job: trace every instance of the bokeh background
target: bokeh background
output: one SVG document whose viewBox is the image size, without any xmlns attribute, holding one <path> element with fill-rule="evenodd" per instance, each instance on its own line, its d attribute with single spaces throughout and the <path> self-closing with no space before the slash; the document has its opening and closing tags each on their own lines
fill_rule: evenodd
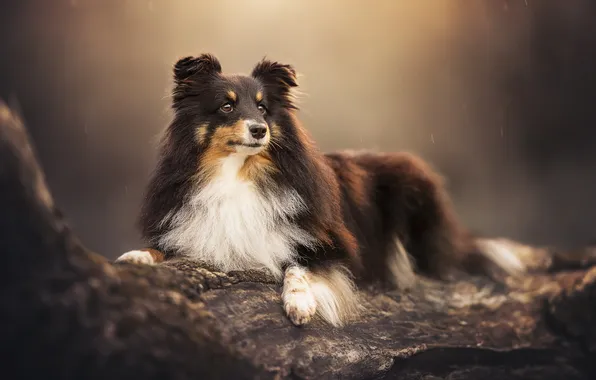
<svg viewBox="0 0 596 380">
<path fill-rule="evenodd" d="M 319 0 L 229 0 L 207 1 L 175 0 L 8 0 L 0 4 L 0 96 L 18 105 L 29 127 L 55 198 L 87 246 L 111 258 L 140 244 L 134 224 L 144 188 L 155 162 L 157 137 L 170 119 L 171 64 L 182 56 L 211 52 L 219 57 L 226 71 L 247 73 L 262 56 L 293 64 L 301 74 L 302 96 L 300 117 L 325 151 L 340 149 L 406 150 L 421 154 L 446 176 L 459 214 L 470 227 L 485 234 L 511 237 L 535 244 L 580 245 L 595 237 L 596 202 L 596 2 L 591 0 L 395 0 L 377 1 Z"/>
</svg>

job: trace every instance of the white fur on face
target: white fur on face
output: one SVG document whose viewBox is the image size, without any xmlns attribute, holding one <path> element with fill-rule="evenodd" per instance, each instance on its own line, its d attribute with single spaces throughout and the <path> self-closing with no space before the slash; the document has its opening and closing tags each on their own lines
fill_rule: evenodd
<svg viewBox="0 0 596 380">
<path fill-rule="evenodd" d="M 245 144 L 261 144 L 261 147 L 236 146 L 236 152 L 241 154 L 252 155 L 257 154 L 263 150 L 270 141 L 271 135 L 269 127 L 267 125 L 267 131 L 265 137 L 262 139 L 258 140 L 253 137 L 252 136 L 249 130 L 249 126 L 253 124 L 258 124 L 258 121 L 249 119 L 244 121 L 244 130 L 243 134 L 242 139 Z"/>
<path fill-rule="evenodd" d="M 192 194 L 189 201 L 176 213 L 168 217 L 173 229 L 160 238 L 159 243 L 164 249 L 177 251 L 191 259 L 205 261 L 224 271 L 268 268 L 278 278 L 282 277 L 281 265 L 294 261 L 296 255 L 295 246 L 302 245 L 311 247 L 316 244 L 316 239 L 288 220 L 305 208 L 302 198 L 293 190 L 287 190 L 277 194 L 260 192 L 252 182 L 239 178 L 238 174 L 246 159 L 246 154 L 234 153 L 221 160 L 218 176 Z"/>
<path fill-rule="evenodd" d="M 128 262 L 138 264 L 145 264 L 152 265 L 155 263 L 152 255 L 148 251 L 140 250 L 133 250 L 123 254 L 114 261 L 117 262 Z"/>
<path fill-rule="evenodd" d="M 264 150 L 264 146 L 256 147 L 238 145 L 238 146 L 233 147 L 238 155 L 244 155 L 246 156 L 251 155 L 255 155 L 259 153 Z"/>
</svg>

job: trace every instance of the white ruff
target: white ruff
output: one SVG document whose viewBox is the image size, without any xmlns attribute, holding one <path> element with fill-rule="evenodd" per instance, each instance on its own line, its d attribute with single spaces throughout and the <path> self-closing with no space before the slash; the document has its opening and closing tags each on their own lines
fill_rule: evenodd
<svg viewBox="0 0 596 380">
<path fill-rule="evenodd" d="M 287 190 L 283 192 L 263 194 L 252 182 L 239 178 L 238 173 L 246 160 L 247 154 L 235 153 L 221 160 L 221 165 L 218 176 L 191 195 L 190 200 L 175 214 L 168 217 L 164 222 L 170 220 L 172 229 L 159 240 L 164 248 L 174 250 L 191 259 L 207 262 L 224 271 L 268 268 L 278 277 L 282 276 L 281 264 L 293 261 L 296 255 L 295 246 L 299 244 L 313 246 L 317 242 L 312 236 L 287 220 L 304 208 L 303 199 L 293 190 Z"/>
</svg>

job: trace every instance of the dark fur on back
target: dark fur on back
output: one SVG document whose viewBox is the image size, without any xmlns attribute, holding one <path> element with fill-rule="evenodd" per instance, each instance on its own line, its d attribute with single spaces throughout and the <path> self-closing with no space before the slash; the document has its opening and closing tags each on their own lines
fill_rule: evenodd
<svg viewBox="0 0 596 380">
<path fill-rule="evenodd" d="M 357 238 L 367 269 L 365 276 L 372 279 L 387 276 L 387 256 L 395 247 L 395 238 L 399 239 L 414 260 L 418 271 L 440 277 L 446 277 L 451 269 L 461 266 L 474 250 L 473 241 L 464 228 L 459 225 L 448 197 L 445 191 L 442 178 L 418 157 L 407 153 L 379 154 L 370 153 L 350 154 L 333 153 L 327 155 L 328 161 L 342 182 L 344 218 L 349 229 Z"/>
<path fill-rule="evenodd" d="M 341 262 L 362 280 L 389 280 L 387 260 L 396 250 L 395 240 L 401 241 L 421 272 L 443 277 L 446 270 L 459 265 L 475 248 L 472 240 L 458 222 L 440 177 L 423 161 L 410 154 L 337 153 L 322 154 L 296 118 L 297 107 L 292 96 L 292 89 L 297 86 L 296 73 L 290 65 L 264 60 L 255 66 L 250 76 L 224 75 L 216 58 L 207 54 L 196 57 L 182 58 L 174 67 L 175 86 L 173 96 L 174 119 L 167 129 L 160 149 L 159 162 L 148 187 L 140 218 L 142 234 L 152 248 L 163 251 L 168 258 L 180 254 L 160 244 L 160 239 L 172 228 L 171 217 L 190 201 L 191 196 L 209 183 L 212 178 L 210 169 L 231 144 L 215 141 L 241 120 L 249 119 L 267 123 L 271 132 L 271 141 L 257 159 L 246 159 L 248 177 L 262 193 L 282 194 L 290 188 L 299 195 L 305 207 L 292 216 L 292 222 L 317 239 L 317 246 L 296 245 L 297 261 L 314 269 Z M 229 90 L 240 98 L 235 115 L 221 114 L 218 110 Z M 257 112 L 256 103 L 242 100 L 260 93 L 267 111 L 264 115 Z"/>
</svg>

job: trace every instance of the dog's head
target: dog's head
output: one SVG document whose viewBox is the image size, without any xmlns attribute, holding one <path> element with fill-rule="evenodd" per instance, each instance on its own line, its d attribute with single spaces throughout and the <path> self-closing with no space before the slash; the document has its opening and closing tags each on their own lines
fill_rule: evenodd
<svg viewBox="0 0 596 380">
<path fill-rule="evenodd" d="M 175 86 L 173 96 L 173 107 L 179 122 L 176 127 L 185 129 L 185 135 L 192 136 L 197 144 L 205 149 L 214 149 L 223 154 L 240 153 L 254 155 L 266 150 L 273 136 L 280 133 L 278 120 L 283 119 L 290 112 L 296 108 L 292 101 L 291 91 L 293 87 L 297 87 L 296 74 L 292 66 L 282 64 L 264 59 L 255 66 L 250 76 L 244 75 L 227 75 L 222 73 L 221 64 L 214 55 L 204 54 L 197 57 L 188 57 L 181 59 L 175 64 L 174 71 Z"/>
</svg>

